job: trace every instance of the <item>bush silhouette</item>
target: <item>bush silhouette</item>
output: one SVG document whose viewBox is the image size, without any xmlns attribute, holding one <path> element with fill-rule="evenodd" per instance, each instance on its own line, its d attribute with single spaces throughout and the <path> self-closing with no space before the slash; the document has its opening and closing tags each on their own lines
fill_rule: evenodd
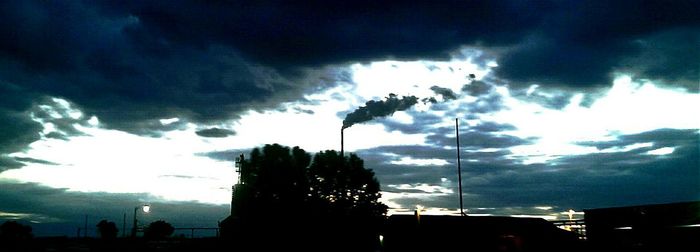
<svg viewBox="0 0 700 252">
<path fill-rule="evenodd" d="M 15 221 L 5 221 L 0 227 L 0 240 L 7 241 L 19 241 L 31 239 L 33 237 L 32 233 L 32 229 L 30 226 L 24 225 Z"/>
<path fill-rule="evenodd" d="M 164 239 L 168 237 L 173 234 L 174 230 L 174 227 L 169 223 L 162 220 L 158 220 L 149 224 L 149 226 L 145 229 L 144 234 L 145 238 L 156 239 Z"/>
<path fill-rule="evenodd" d="M 105 220 L 101 220 L 96 226 L 100 234 L 101 238 L 106 239 L 112 239 L 116 238 L 118 231 L 118 230 L 115 223 L 110 221 Z"/>
</svg>

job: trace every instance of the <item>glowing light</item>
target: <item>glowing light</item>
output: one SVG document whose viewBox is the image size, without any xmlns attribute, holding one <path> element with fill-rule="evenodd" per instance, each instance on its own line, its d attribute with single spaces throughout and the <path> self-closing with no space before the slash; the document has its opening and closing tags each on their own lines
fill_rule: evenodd
<svg viewBox="0 0 700 252">
<path fill-rule="evenodd" d="M 510 215 L 511 217 L 524 218 L 539 218 L 544 219 L 549 221 L 556 220 L 556 216 L 550 215 L 529 215 L 521 214 L 519 215 Z"/>
</svg>

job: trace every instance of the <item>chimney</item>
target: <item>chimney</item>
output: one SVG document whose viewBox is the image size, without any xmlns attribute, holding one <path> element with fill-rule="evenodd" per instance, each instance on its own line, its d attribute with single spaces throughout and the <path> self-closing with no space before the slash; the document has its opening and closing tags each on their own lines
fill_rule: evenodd
<svg viewBox="0 0 700 252">
<path fill-rule="evenodd" d="M 344 128 L 341 127 L 341 146 L 340 153 L 341 157 L 344 157 Z"/>
</svg>

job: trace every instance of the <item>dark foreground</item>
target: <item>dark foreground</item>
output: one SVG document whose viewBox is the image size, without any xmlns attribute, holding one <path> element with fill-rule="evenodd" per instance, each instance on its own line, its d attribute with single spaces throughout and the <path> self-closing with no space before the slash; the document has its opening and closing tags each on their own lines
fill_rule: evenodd
<svg viewBox="0 0 700 252">
<path fill-rule="evenodd" d="M 0 251 L 6 252 L 23 251 L 128 251 L 245 251 L 268 251 L 255 248 L 248 248 L 237 246 L 232 242 L 219 238 L 170 239 L 157 241 L 140 239 L 120 238 L 111 241 L 107 241 L 95 238 L 40 237 L 21 243 L 13 243 L 3 242 Z M 622 248 L 615 246 L 593 246 L 584 240 L 575 243 L 567 244 L 557 243 L 557 247 L 549 247 L 542 251 L 662 251 L 680 251 L 677 244 L 668 244 L 668 246 L 658 246 L 649 247 L 640 245 Z M 469 245 L 466 240 L 461 248 L 454 248 L 446 250 L 444 246 L 437 244 L 433 250 L 424 246 L 409 248 L 403 248 L 409 251 L 440 251 L 534 251 L 530 249 L 517 248 L 512 244 L 506 243 L 496 247 L 488 248 Z M 269 249 L 273 246 L 280 251 L 300 251 L 295 248 L 289 247 L 271 240 L 265 247 Z M 328 247 L 326 251 L 348 251 L 341 247 Z M 382 247 L 371 251 L 397 251 Z"/>
</svg>

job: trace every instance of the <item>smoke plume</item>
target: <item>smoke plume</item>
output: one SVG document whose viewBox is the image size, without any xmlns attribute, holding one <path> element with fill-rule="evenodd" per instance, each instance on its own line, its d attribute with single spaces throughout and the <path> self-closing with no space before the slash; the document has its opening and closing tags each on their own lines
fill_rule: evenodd
<svg viewBox="0 0 700 252">
<path fill-rule="evenodd" d="M 357 123 L 365 122 L 377 117 L 382 117 L 390 115 L 397 111 L 403 111 L 415 105 L 418 101 L 418 97 L 412 96 L 404 96 L 400 98 L 396 95 L 392 93 L 385 100 L 375 101 L 373 100 L 366 102 L 365 106 L 360 107 L 351 113 L 349 113 L 343 121 L 342 129 L 348 128 Z"/>
<path fill-rule="evenodd" d="M 456 94 L 450 89 L 437 86 L 432 86 L 430 89 L 437 94 L 442 96 L 444 100 L 453 100 L 457 99 L 457 94 Z"/>
</svg>

